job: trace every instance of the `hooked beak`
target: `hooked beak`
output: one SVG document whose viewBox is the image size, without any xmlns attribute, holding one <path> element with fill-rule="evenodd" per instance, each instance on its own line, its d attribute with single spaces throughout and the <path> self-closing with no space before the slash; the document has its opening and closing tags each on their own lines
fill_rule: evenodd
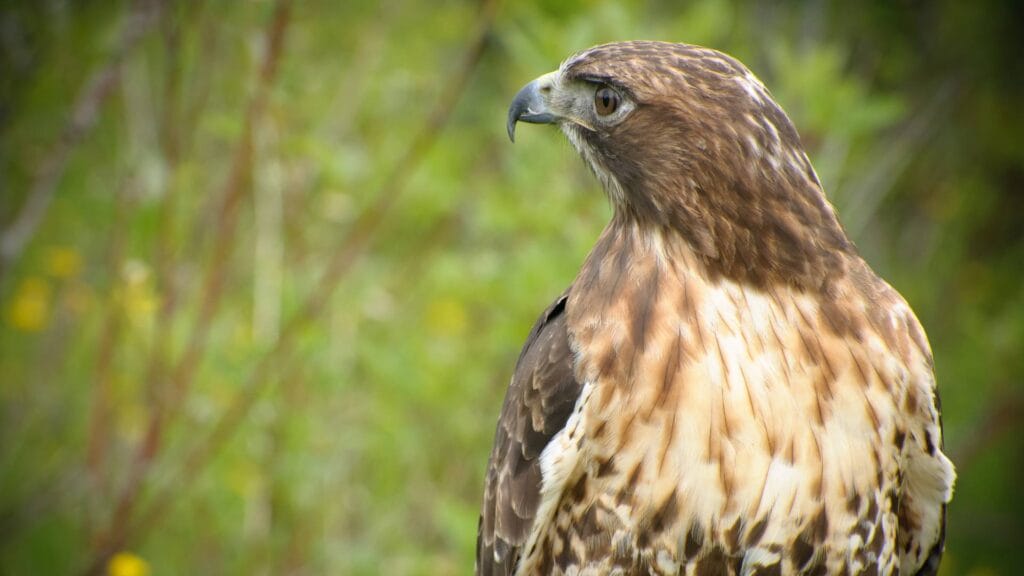
<svg viewBox="0 0 1024 576">
<path fill-rule="evenodd" d="M 507 130 L 510 140 L 514 143 L 515 129 L 518 121 L 539 124 L 548 124 L 555 123 L 559 117 L 550 111 L 545 101 L 545 94 L 550 91 L 554 82 L 555 71 L 538 78 L 524 86 L 516 95 L 509 108 L 507 122 Z"/>
</svg>

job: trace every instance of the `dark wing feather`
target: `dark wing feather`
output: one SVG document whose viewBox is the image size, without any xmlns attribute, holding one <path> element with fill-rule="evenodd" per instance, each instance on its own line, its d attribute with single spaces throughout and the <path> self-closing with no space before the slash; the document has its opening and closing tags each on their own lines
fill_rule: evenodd
<svg viewBox="0 0 1024 576">
<path fill-rule="evenodd" d="M 531 529 L 540 500 L 541 474 L 539 457 L 553 436 L 562 429 L 572 412 L 581 388 L 573 374 L 572 357 L 566 328 L 565 311 L 566 294 L 562 294 L 541 316 L 531 331 L 520 355 L 499 419 L 487 472 L 484 499 L 478 530 L 476 573 L 481 576 L 508 575 L 513 573 Z"/>
</svg>

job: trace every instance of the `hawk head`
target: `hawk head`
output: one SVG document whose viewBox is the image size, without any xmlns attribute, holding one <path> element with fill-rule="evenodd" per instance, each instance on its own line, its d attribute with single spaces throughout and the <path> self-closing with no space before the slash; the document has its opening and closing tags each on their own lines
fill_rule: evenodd
<svg viewBox="0 0 1024 576">
<path fill-rule="evenodd" d="M 810 288 L 821 286 L 830 269 L 840 265 L 836 254 L 853 250 L 825 197 L 794 126 L 763 85 L 743 64 L 725 54 L 697 46 L 657 42 L 627 42 L 598 46 L 573 55 L 556 70 L 527 84 L 515 97 L 509 111 L 507 128 L 511 139 L 517 122 L 557 124 L 600 180 L 615 208 L 617 222 L 670 232 L 683 238 L 708 264 L 710 272 L 760 285 L 777 279 Z"/>
</svg>

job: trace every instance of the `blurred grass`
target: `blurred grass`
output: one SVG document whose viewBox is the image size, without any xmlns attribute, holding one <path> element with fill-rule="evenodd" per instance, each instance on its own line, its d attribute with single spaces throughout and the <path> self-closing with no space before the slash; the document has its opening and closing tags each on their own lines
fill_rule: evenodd
<svg viewBox="0 0 1024 576">
<path fill-rule="evenodd" d="M 1016 490 L 1024 475 L 1020 447 L 1024 334 L 1024 222 L 1023 69 L 1014 49 L 1020 8 L 1010 2 L 846 5 L 708 1 L 688 3 L 579 1 L 506 3 L 494 12 L 469 2 L 301 3 L 247 2 L 20 3 L 0 9 L 0 233 L 6 234 L 64 146 L 50 204 L 23 248 L 2 261 L 0 282 L 0 573 L 247 573 L 464 574 L 472 560 L 482 476 L 503 392 L 519 347 L 536 314 L 569 283 L 610 212 L 596 184 L 559 134 L 525 129 L 514 148 L 506 142 L 503 113 L 517 88 L 579 48 L 614 39 L 653 38 L 701 43 L 733 53 L 757 72 L 795 120 L 828 192 L 865 256 L 914 306 L 931 337 L 943 399 L 946 441 L 961 474 L 950 523 L 944 574 L 1013 574 L 1024 509 Z M 95 122 L 67 134 L 84 99 L 96 108 Z M 133 14 L 153 16 L 137 43 L 124 42 Z M 83 89 L 104 72 L 116 73 L 107 93 Z M 260 79 L 270 56 L 278 65 Z M 272 49 L 275 24 L 283 41 Z"/>
</svg>

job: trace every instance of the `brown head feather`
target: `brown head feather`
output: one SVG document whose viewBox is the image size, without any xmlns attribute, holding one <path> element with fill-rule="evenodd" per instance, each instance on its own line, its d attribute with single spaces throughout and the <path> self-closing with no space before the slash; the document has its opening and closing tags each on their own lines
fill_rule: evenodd
<svg viewBox="0 0 1024 576">
<path fill-rule="evenodd" d="M 588 148 L 584 155 L 603 179 L 613 178 L 621 190 L 621 197 L 612 196 L 624 221 L 669 229 L 683 236 L 708 262 L 710 271 L 737 280 L 761 285 L 778 281 L 791 282 L 808 289 L 821 289 L 824 278 L 843 269 L 840 256 L 854 250 L 825 198 L 795 128 L 761 83 L 740 62 L 716 51 L 686 45 L 645 42 L 632 42 L 595 47 L 568 59 L 560 71 L 566 82 L 579 79 L 611 85 L 635 102 L 635 108 L 620 124 L 592 129 L 576 124 L 564 125 L 574 144 Z"/>
</svg>

